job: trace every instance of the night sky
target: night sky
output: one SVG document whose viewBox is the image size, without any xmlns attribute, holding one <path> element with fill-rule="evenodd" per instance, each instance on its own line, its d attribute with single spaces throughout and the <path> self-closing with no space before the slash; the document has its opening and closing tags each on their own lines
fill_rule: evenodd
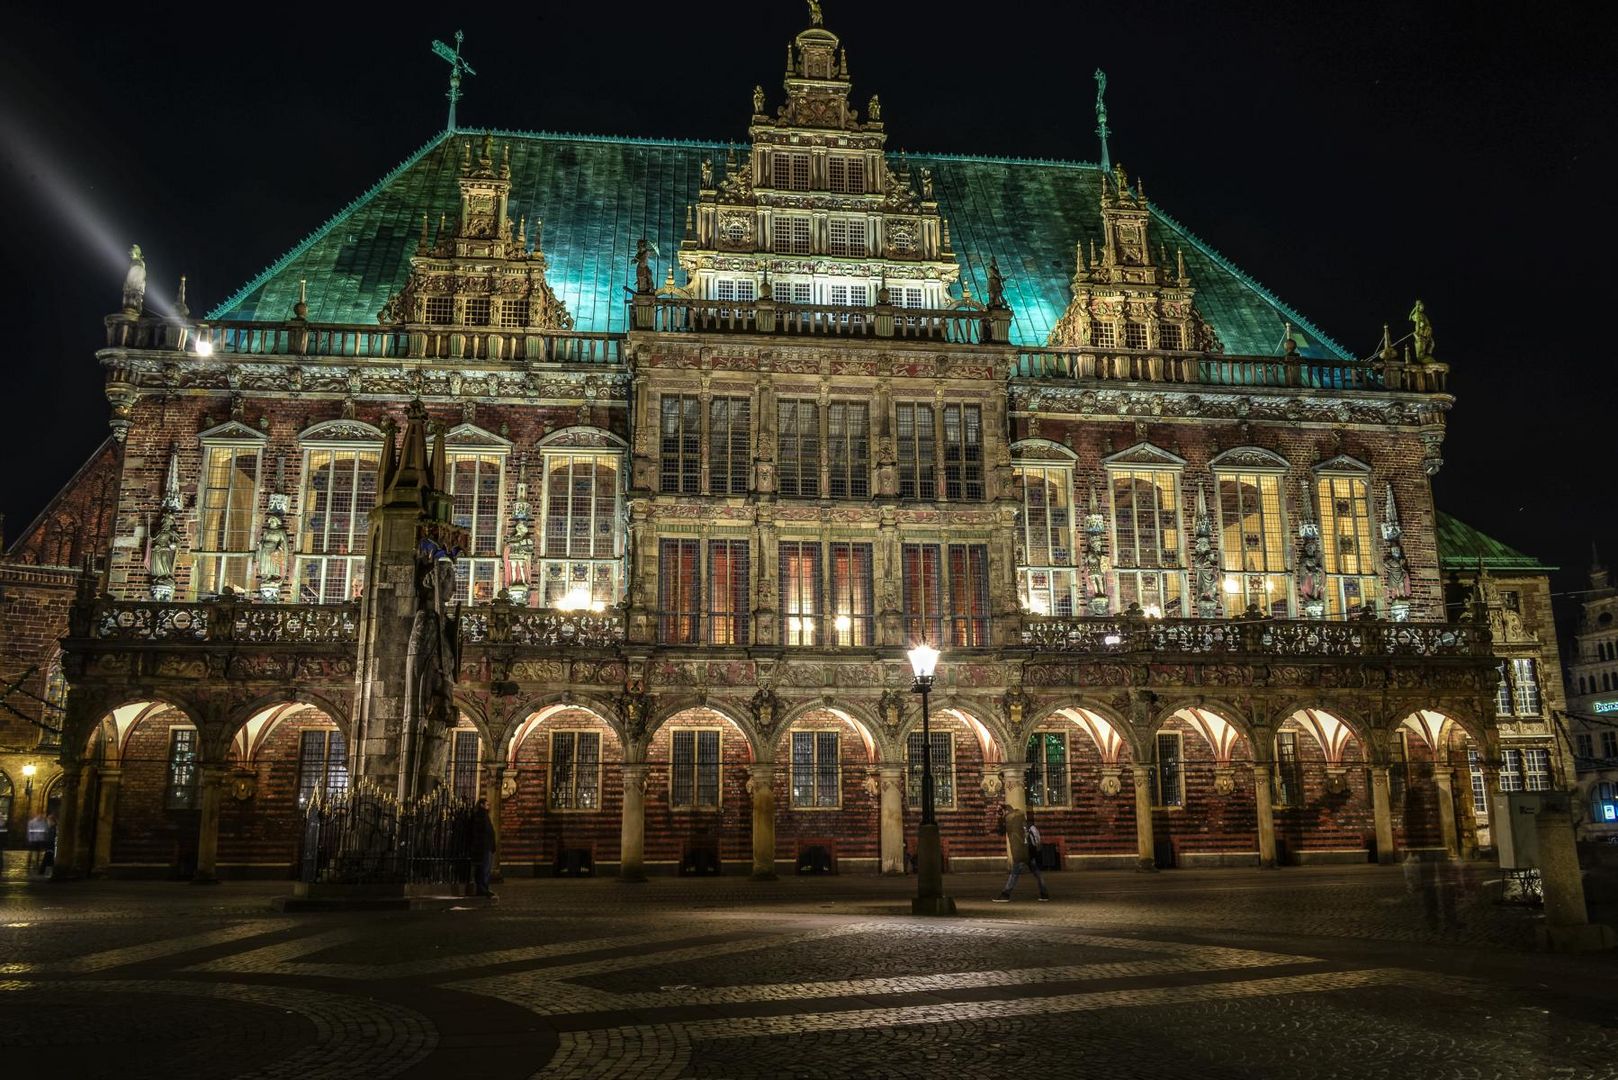
<svg viewBox="0 0 1618 1080">
<path fill-rule="evenodd" d="M 1144 180 L 1152 199 L 1347 347 L 1368 356 L 1387 321 L 1402 335 L 1413 299 L 1425 299 L 1457 399 L 1436 491 L 1440 506 L 1510 544 L 1563 567 L 1558 588 L 1580 589 L 1592 538 L 1618 561 L 1618 506 L 1601 479 L 1611 467 L 1613 233 L 1618 20 L 1593 5 L 1208 3 L 901 5 L 826 0 L 827 24 L 846 44 L 858 103 L 880 92 L 892 149 L 1095 160 L 1092 70 L 1108 70 L 1113 158 Z M 754 83 L 778 93 L 785 42 L 808 22 L 803 3 L 497 5 L 362 17 L 316 5 L 148 6 L 120 20 L 95 19 L 60 4 L 9 10 L 0 52 L 0 100 L 8 400 L 0 440 L 7 465 L 0 506 L 15 537 L 106 434 L 107 409 L 93 352 L 103 340 L 102 317 L 117 306 L 128 244 L 141 243 L 157 296 L 188 273 L 194 314 L 219 302 L 433 136 L 444 124 L 446 67 L 428 45 L 463 28 L 471 64 L 461 125 L 743 141 Z"/>
</svg>

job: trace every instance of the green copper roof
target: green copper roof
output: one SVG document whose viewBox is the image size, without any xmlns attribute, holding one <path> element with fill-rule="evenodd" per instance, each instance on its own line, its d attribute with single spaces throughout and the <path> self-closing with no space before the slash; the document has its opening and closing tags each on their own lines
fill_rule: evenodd
<svg viewBox="0 0 1618 1080">
<path fill-rule="evenodd" d="M 549 134 L 496 132 L 511 148 L 511 214 L 541 220 L 552 287 L 573 313 L 579 330 L 603 332 L 625 331 L 624 286 L 632 281 L 631 254 L 640 235 L 650 237 L 664 255 L 655 275 L 660 283 L 683 230 L 686 207 L 696 199 L 702 158 L 724 162 L 727 144 Z M 932 168 L 941 209 L 950 224 L 953 246 L 977 297 L 986 295 L 988 260 L 998 258 L 1014 314 L 1013 341 L 1028 346 L 1042 345 L 1068 303 L 1075 243 L 1100 240 L 1099 167 L 1087 164 L 911 153 L 911 168 Z M 208 315 L 213 320 L 281 321 L 290 318 L 301 280 L 307 280 L 311 322 L 372 324 L 388 295 L 402 286 L 425 212 L 436 230 L 439 215 L 457 213 L 458 141 L 440 135 Z M 1290 322 L 1305 357 L 1348 360 L 1349 354 L 1178 223 L 1157 210 L 1152 239 L 1170 252 L 1183 248 L 1199 306 L 1230 354 L 1278 354 L 1285 322 Z"/>
<path fill-rule="evenodd" d="M 1555 569 L 1502 543 L 1449 515 L 1440 511 L 1436 513 L 1437 543 L 1441 567 L 1446 571 L 1462 571 L 1475 570 L 1481 560 L 1483 566 L 1491 570 L 1538 571 L 1547 572 Z"/>
</svg>

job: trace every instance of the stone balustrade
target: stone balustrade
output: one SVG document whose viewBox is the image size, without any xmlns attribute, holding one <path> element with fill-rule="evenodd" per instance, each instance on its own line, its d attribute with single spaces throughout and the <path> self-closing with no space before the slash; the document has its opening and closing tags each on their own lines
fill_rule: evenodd
<svg viewBox="0 0 1618 1080">
<path fill-rule="evenodd" d="M 187 602 L 128 601 L 103 598 L 80 604 L 75 611 L 74 635 L 97 641 L 160 644 L 206 644 L 237 643 L 259 645 L 295 644 L 300 645 L 355 644 L 358 636 L 359 604 L 317 605 L 256 604 L 226 600 Z"/>
<path fill-rule="evenodd" d="M 1094 654 L 1228 655 L 1273 656 L 1306 659 L 1393 657 L 1476 657 L 1489 655 L 1491 638 L 1487 627 L 1475 624 L 1421 623 L 1366 620 L 1340 621 L 1252 619 L 1152 619 L 1129 616 L 1064 618 L 1024 617 L 1022 643 L 1038 650 Z"/>
</svg>

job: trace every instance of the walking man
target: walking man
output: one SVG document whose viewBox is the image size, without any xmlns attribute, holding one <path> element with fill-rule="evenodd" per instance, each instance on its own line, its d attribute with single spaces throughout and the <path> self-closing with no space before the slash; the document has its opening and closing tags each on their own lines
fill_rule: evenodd
<svg viewBox="0 0 1618 1080">
<path fill-rule="evenodd" d="M 496 848 L 496 837 L 486 798 L 480 798 L 477 802 L 471 824 L 471 838 L 470 851 L 476 895 L 493 898 L 490 883 L 494 856 Z"/>
<path fill-rule="evenodd" d="M 1010 901 L 1020 875 L 1025 866 L 1033 875 L 1039 887 L 1038 899 L 1042 902 L 1049 901 L 1048 891 L 1038 864 L 1041 841 L 1039 831 L 1023 810 L 1002 804 L 1000 831 L 1006 835 L 1010 851 L 1011 870 L 1002 893 L 993 900 L 997 903 L 1005 903 Z"/>
</svg>

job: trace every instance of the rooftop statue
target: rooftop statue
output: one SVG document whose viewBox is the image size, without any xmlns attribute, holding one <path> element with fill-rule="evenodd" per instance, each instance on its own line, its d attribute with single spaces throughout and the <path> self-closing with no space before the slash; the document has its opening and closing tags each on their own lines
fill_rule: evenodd
<svg viewBox="0 0 1618 1080">
<path fill-rule="evenodd" d="M 998 266 L 997 258 L 992 257 L 988 269 L 988 289 L 987 306 L 992 309 L 1000 309 L 1006 307 L 1004 292 L 1005 281 Z"/>
<path fill-rule="evenodd" d="M 655 287 L 650 262 L 651 246 L 648 240 L 643 237 L 637 243 L 637 250 L 633 258 L 636 268 L 636 293 L 647 294 L 654 292 Z"/>
<path fill-rule="evenodd" d="M 131 262 L 127 272 L 123 290 L 122 307 L 126 314 L 139 315 L 143 309 L 147 278 L 145 263 L 139 244 L 132 246 L 129 253 Z"/>
<path fill-rule="evenodd" d="M 823 25 L 823 14 L 821 4 L 815 0 L 808 0 L 808 6 L 810 12 L 811 24 L 818 27 Z"/>
<path fill-rule="evenodd" d="M 1415 344 L 1415 358 L 1417 362 L 1431 362 L 1434 358 L 1433 351 L 1434 341 L 1432 328 L 1422 301 L 1418 299 L 1409 315 L 1413 328 L 1413 336 Z"/>
</svg>

